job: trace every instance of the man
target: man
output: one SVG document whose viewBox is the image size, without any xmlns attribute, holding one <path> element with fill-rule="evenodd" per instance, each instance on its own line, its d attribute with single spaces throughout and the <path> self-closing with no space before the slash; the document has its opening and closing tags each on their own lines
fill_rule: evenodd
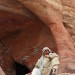
<svg viewBox="0 0 75 75">
<path fill-rule="evenodd" d="M 35 67 L 32 72 L 32 75 L 56 75 L 57 70 L 58 68 L 59 62 L 59 58 L 58 54 L 54 53 L 52 53 L 52 52 L 48 47 L 44 47 L 43 49 L 41 58 L 38 60 L 35 66 Z"/>
</svg>

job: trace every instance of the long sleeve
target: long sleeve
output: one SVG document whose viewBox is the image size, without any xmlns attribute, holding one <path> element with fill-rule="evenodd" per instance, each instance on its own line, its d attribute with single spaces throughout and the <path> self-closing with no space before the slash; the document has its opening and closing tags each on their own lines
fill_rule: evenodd
<svg viewBox="0 0 75 75">
<path fill-rule="evenodd" d="M 37 68 L 38 68 L 41 72 L 44 66 L 44 59 L 43 54 L 40 59 L 39 58 L 35 66 Z"/>
<path fill-rule="evenodd" d="M 35 65 L 36 68 L 39 68 L 40 66 L 40 59 L 38 59 L 37 63 Z"/>
<path fill-rule="evenodd" d="M 54 57 L 58 57 L 59 58 L 58 54 L 54 53 L 50 53 L 49 56 L 52 60 Z"/>
</svg>

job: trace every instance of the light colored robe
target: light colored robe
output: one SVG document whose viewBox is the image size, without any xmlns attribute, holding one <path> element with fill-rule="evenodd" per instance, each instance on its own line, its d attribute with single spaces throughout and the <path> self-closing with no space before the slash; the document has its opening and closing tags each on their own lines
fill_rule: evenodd
<svg viewBox="0 0 75 75">
<path fill-rule="evenodd" d="M 49 56 L 49 58 L 47 58 L 42 55 L 41 57 L 37 62 L 34 69 L 33 68 L 32 75 L 50 75 L 49 74 L 50 72 L 52 68 L 53 68 L 57 69 L 59 64 L 59 56 L 55 53 L 50 53 Z M 35 71 L 35 74 L 34 73 Z"/>
</svg>

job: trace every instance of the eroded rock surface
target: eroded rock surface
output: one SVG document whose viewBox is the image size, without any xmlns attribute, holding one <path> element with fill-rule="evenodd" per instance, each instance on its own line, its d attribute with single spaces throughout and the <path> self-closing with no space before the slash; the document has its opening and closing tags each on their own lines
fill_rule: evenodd
<svg viewBox="0 0 75 75">
<path fill-rule="evenodd" d="M 0 44 L 0 64 L 3 68 L 4 70 L 6 69 L 8 71 L 12 72 L 14 69 L 15 68 L 11 65 L 14 64 L 13 55 L 15 60 L 16 61 L 22 64 L 27 64 L 29 65 L 27 66 L 32 68 L 33 65 L 31 66 L 30 64 L 35 64 L 37 58 L 35 54 L 35 53 L 40 57 L 41 54 L 40 50 L 45 46 L 49 46 L 52 50 L 57 52 L 56 45 L 55 40 L 54 42 L 53 36 L 49 28 L 50 27 L 48 27 L 40 21 L 36 19 L 34 21 L 34 19 L 32 20 L 26 17 L 31 17 L 29 18 L 33 17 L 31 16 L 27 14 L 23 13 L 26 12 L 24 11 L 24 7 L 23 6 L 19 4 L 19 7 L 17 3 L 17 6 L 16 4 L 17 0 L 13 1 L 7 0 L 7 2 L 7 3 L 11 3 L 7 6 L 10 7 L 10 6 L 12 2 L 12 7 L 13 5 L 15 9 L 15 4 L 16 6 L 16 7 L 15 12 L 13 8 L 12 10 L 11 8 L 12 12 L 17 13 L 15 14 L 14 14 L 7 12 L 3 11 L 6 9 L 7 10 L 8 8 L 4 8 L 5 9 L 0 11 L 0 41 L 1 39 Z M 61 0 L 63 5 L 63 21 L 64 25 L 70 34 L 73 40 L 74 47 L 75 45 L 75 1 L 73 0 Z M 72 62 L 68 64 L 71 66 L 68 66 L 72 68 L 70 69 L 69 70 L 69 71 L 74 72 L 75 72 L 75 62 L 74 64 L 75 60 L 73 59 L 74 60 L 70 59 L 66 59 Z M 32 60 L 27 60 L 25 63 L 24 59 L 25 60 L 30 57 L 27 55 L 32 55 L 30 56 L 34 59 Z M 63 62 L 62 60 L 62 68 L 65 62 L 66 58 Z M 0 3 L 1 4 L 3 4 L 3 1 L 6 1 L 6 0 L 2 0 Z M 26 15 L 27 15 L 29 16 L 23 17 Z M 18 13 L 18 11 L 20 15 L 17 14 Z M 4 7 L 0 8 L 2 9 Z M 22 10 L 20 9 L 21 7 L 22 9 Z M 26 11 L 27 12 L 29 13 L 30 12 Z M 25 51 L 27 50 L 28 52 Z M 31 51 L 32 53 L 29 52 Z M 68 54 L 70 54 L 69 52 Z M 16 10 L 17 9 L 19 10 Z M 34 60 L 34 63 L 33 62 Z"/>
<path fill-rule="evenodd" d="M 71 39 L 72 37 L 72 41 L 73 43 L 75 48 L 75 0 L 61 0 L 63 7 L 63 21 L 64 25 L 69 33 L 70 33 Z M 75 62 L 73 58 L 73 60 L 71 59 L 66 59 L 72 62 L 69 64 L 70 68 L 74 69 L 75 69 L 75 65 L 74 62 Z M 62 65 L 63 67 L 63 63 L 67 63 L 64 61 L 66 60 L 62 61 Z M 75 72 L 73 70 L 71 71 L 71 69 L 69 69 L 69 71 L 73 72 Z M 69 55 L 70 55 L 70 54 L 69 53 Z"/>
<path fill-rule="evenodd" d="M 73 74 L 67 73 L 63 73 L 61 74 L 57 74 L 60 75 L 75 75 L 73 72 Z"/>
</svg>

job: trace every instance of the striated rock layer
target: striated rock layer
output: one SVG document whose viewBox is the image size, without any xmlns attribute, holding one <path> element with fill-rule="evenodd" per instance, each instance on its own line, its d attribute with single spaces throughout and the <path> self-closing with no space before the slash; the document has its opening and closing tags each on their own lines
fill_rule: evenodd
<svg viewBox="0 0 75 75">
<path fill-rule="evenodd" d="M 63 7 L 63 22 L 66 28 L 70 34 L 73 40 L 74 45 L 75 47 L 75 0 L 61 0 Z"/>
</svg>

